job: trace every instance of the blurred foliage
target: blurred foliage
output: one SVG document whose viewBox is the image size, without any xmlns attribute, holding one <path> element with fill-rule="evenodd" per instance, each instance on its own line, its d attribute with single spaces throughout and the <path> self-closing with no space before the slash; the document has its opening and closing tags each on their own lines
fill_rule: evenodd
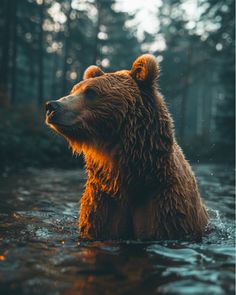
<svg viewBox="0 0 236 295">
<path fill-rule="evenodd" d="M 211 36 L 212 41 L 216 44 L 222 44 L 222 50 L 217 53 L 217 59 L 221 61 L 222 65 L 220 73 L 220 79 L 223 85 L 224 94 L 218 102 L 217 105 L 217 111 L 215 117 L 218 136 L 218 146 L 219 150 L 224 151 L 227 156 L 232 158 L 234 157 L 235 149 L 235 128 L 232 127 L 235 126 L 235 42 L 235 5 L 234 1 L 222 1 L 222 5 L 216 3 L 211 0 L 212 5 L 209 8 L 208 14 L 211 12 L 215 19 L 221 19 L 221 27 L 215 32 Z"/>
<path fill-rule="evenodd" d="M 161 54 L 162 64 L 162 74 L 160 80 L 161 89 L 167 99 L 175 121 L 176 133 L 178 140 L 190 158 L 196 160 L 202 159 L 212 161 L 216 160 L 229 161 L 234 161 L 235 145 L 235 4 L 234 0 L 220 1 L 215 0 L 192 2 L 196 4 L 196 21 L 188 20 L 183 5 L 188 1 L 170 0 L 165 0 L 158 11 L 160 23 L 160 33 L 165 39 L 166 48 Z M 201 9 L 202 13 L 197 15 Z M 160 54 L 157 49 L 156 54 Z"/>
<path fill-rule="evenodd" d="M 33 105 L 29 105 L 22 107 L 18 107 L 13 111 L 12 107 L 5 108 L 4 110 L 0 110 L 0 135 L 1 133 L 0 150 L 1 168 L 6 167 L 9 169 L 16 168 L 22 168 L 25 166 L 57 165 L 63 167 L 76 165 L 78 166 L 82 165 L 82 158 L 78 157 L 72 156 L 67 143 L 58 135 L 57 135 L 46 127 L 42 113 Z"/>
<path fill-rule="evenodd" d="M 45 100 L 58 98 L 67 94 L 75 83 L 82 78 L 84 70 L 91 64 L 97 64 L 107 71 L 130 68 L 133 60 L 142 53 L 153 53 L 160 62 L 161 72 L 158 85 L 166 100 L 174 119 L 177 138 L 189 158 L 198 161 L 234 160 L 235 80 L 234 56 L 235 44 L 235 17 L 234 0 L 193 0 L 166 0 L 155 6 L 152 13 L 156 15 L 156 31 L 148 32 L 138 35 L 139 21 L 136 14 L 117 9 L 118 0 L 20 0 L 2 0 L 0 8 L 0 48 L 0 158 L 2 165 L 16 165 L 20 162 L 25 165 L 52 164 L 56 162 L 75 163 L 63 140 L 48 130 L 43 123 L 42 106 Z M 194 8 L 196 13 L 186 13 Z"/>
</svg>

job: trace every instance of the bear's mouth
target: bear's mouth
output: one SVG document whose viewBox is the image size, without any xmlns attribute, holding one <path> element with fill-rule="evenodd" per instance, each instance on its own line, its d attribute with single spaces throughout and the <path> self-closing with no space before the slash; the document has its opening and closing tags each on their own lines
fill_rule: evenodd
<svg viewBox="0 0 236 295">
<path fill-rule="evenodd" d="M 54 111 L 50 111 L 52 112 L 47 111 L 46 114 L 45 122 L 48 127 L 60 135 L 61 135 L 67 139 L 72 138 L 76 138 L 78 142 L 78 140 L 84 138 L 84 133 L 77 123 L 75 123 L 69 124 L 72 122 L 64 122 L 63 119 L 63 112 Z"/>
<path fill-rule="evenodd" d="M 52 111 L 48 110 L 46 113 L 46 124 L 51 125 L 60 125 L 60 123 L 58 123 L 55 119 L 56 111 Z"/>
<path fill-rule="evenodd" d="M 46 117 L 45 121 L 47 125 L 56 127 L 66 128 L 71 127 L 71 124 L 67 124 L 60 119 L 61 118 L 63 114 L 61 112 L 55 111 L 49 111 L 49 109 L 46 113 Z"/>
<path fill-rule="evenodd" d="M 52 123 L 51 120 L 53 116 L 53 113 L 54 115 L 55 111 L 49 111 L 49 109 L 46 113 L 46 123 Z"/>
</svg>

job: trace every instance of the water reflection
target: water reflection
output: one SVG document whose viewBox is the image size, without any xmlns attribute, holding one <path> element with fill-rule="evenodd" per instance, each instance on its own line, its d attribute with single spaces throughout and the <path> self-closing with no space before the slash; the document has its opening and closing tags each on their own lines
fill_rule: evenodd
<svg viewBox="0 0 236 295">
<path fill-rule="evenodd" d="M 64 294 L 68 295 L 75 294 L 171 294 L 234 294 L 234 288 L 234 181 L 232 167 L 206 166 L 194 166 L 199 181 L 202 193 L 206 201 L 211 218 L 211 231 L 200 242 L 178 241 L 147 242 L 143 243 L 134 241 L 114 242 L 102 242 L 84 243 L 79 240 L 76 224 L 79 195 L 83 189 L 85 176 L 83 171 L 58 170 L 50 169 L 43 170 L 29 169 L 25 175 L 5 175 L 2 180 L 0 192 L 1 201 L 0 214 L 0 294 Z"/>
</svg>

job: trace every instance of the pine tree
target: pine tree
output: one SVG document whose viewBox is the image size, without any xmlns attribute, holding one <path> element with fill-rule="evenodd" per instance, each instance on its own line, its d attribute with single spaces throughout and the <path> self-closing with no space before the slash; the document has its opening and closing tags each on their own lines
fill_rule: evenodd
<svg viewBox="0 0 236 295">
<path fill-rule="evenodd" d="M 100 65 L 106 70 L 111 71 L 119 69 L 124 69 L 130 67 L 134 59 L 141 53 L 141 49 L 136 34 L 136 30 L 127 26 L 127 22 L 131 20 L 134 16 L 130 15 L 125 12 L 115 10 L 115 0 L 108 1 L 102 0 L 96 0 L 94 4 L 97 10 L 97 20 L 94 29 L 95 32 L 94 45 L 93 63 Z"/>
<path fill-rule="evenodd" d="M 219 23 L 218 29 L 214 33 L 209 35 L 207 42 L 211 43 L 212 54 L 220 61 L 220 82 L 222 83 L 224 91 L 222 94 L 221 99 L 218 103 L 216 113 L 216 128 L 218 136 L 218 144 L 221 156 L 222 154 L 222 150 L 225 150 L 227 157 L 234 157 L 235 137 L 235 3 L 233 0 L 221 1 L 216 2 L 211 0 L 208 2 L 211 4 L 205 14 L 205 17 L 211 16 L 215 22 Z"/>
</svg>

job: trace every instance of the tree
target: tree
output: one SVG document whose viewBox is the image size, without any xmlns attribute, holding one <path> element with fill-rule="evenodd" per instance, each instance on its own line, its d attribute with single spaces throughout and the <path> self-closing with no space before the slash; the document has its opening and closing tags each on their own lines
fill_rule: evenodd
<svg viewBox="0 0 236 295">
<path fill-rule="evenodd" d="M 0 29 L 2 28 L 4 33 L 1 37 L 0 54 L 0 87 L 5 100 L 10 94 L 12 104 L 36 103 L 41 106 L 45 97 L 49 97 L 50 92 L 55 97 L 66 94 L 75 83 L 82 78 L 83 73 L 87 66 L 96 63 L 108 70 L 130 67 L 131 62 L 140 52 L 140 45 L 136 37 L 136 30 L 127 27 L 127 22 L 134 17 L 115 9 L 116 0 L 108 1 L 101 0 L 81 1 L 63 0 L 58 2 L 51 0 L 42 0 L 38 1 L 24 0 L 19 4 L 17 0 L 4 1 L 0 8 Z"/>
<path fill-rule="evenodd" d="M 9 68 L 10 52 L 11 34 L 12 12 L 12 1 L 4 1 L 3 5 L 1 9 L 2 15 L 4 16 L 3 19 L 2 27 L 3 31 L 3 36 L 1 44 L 2 44 L 1 49 L 1 53 L 0 72 L 0 94 L 1 102 L 4 103 L 8 98 L 8 80 L 9 74 L 8 70 Z"/>
<path fill-rule="evenodd" d="M 107 1 L 99 0 L 94 1 L 94 6 L 97 11 L 96 21 L 94 27 L 93 53 L 93 57 L 92 62 L 102 66 L 107 70 L 115 70 L 120 69 L 129 68 L 134 59 L 141 53 L 141 47 L 136 35 L 136 29 L 127 26 L 128 21 L 132 20 L 134 16 L 129 14 L 125 12 L 116 10 L 115 6 L 116 0 Z"/>
<path fill-rule="evenodd" d="M 42 104 L 44 91 L 44 29 L 43 31 L 44 18 L 45 0 L 42 0 L 40 4 L 39 5 L 39 28 L 38 47 L 39 52 L 38 55 L 38 103 L 41 107 Z"/>
<path fill-rule="evenodd" d="M 213 23 L 217 23 L 219 28 L 209 35 L 206 41 L 210 46 L 212 55 L 216 57 L 220 65 L 219 82 L 222 84 L 223 90 L 217 104 L 216 114 L 215 116 L 218 138 L 217 140 L 221 155 L 223 150 L 225 150 L 228 157 L 234 158 L 235 134 L 235 2 L 232 0 L 214 2 L 216 1 L 209 0 L 209 6 L 203 17 L 205 19 L 211 18 Z"/>
<path fill-rule="evenodd" d="M 16 94 L 16 86 L 17 66 L 17 54 L 18 38 L 17 34 L 18 24 L 18 18 L 17 14 L 18 8 L 18 2 L 17 0 L 13 0 L 13 12 L 12 31 L 12 43 L 11 45 L 12 49 L 12 53 L 11 76 L 11 102 L 12 104 L 15 102 Z"/>
<path fill-rule="evenodd" d="M 63 60 L 62 79 L 62 97 L 68 90 L 67 83 L 68 65 L 68 61 L 69 55 L 71 48 L 71 25 L 72 19 L 71 21 L 72 4 L 72 0 L 70 0 L 67 5 L 66 18 L 67 20 L 64 33 L 64 55 Z"/>
<path fill-rule="evenodd" d="M 196 75 L 200 68 L 198 55 L 201 55 L 201 42 L 199 37 L 191 32 L 187 27 L 188 20 L 186 18 L 181 5 L 183 1 L 179 0 L 173 1 L 164 1 L 158 13 L 160 21 L 160 34 L 164 37 L 166 49 L 162 52 L 156 52 L 157 56 L 160 53 L 163 59 L 161 66 L 163 70 L 160 79 L 161 88 L 169 101 L 171 101 L 171 110 L 174 115 L 176 123 L 177 134 L 182 144 L 185 144 L 186 140 L 189 136 L 187 128 L 191 119 L 193 119 L 188 115 L 190 111 L 189 106 L 192 85 L 198 77 Z"/>
</svg>

